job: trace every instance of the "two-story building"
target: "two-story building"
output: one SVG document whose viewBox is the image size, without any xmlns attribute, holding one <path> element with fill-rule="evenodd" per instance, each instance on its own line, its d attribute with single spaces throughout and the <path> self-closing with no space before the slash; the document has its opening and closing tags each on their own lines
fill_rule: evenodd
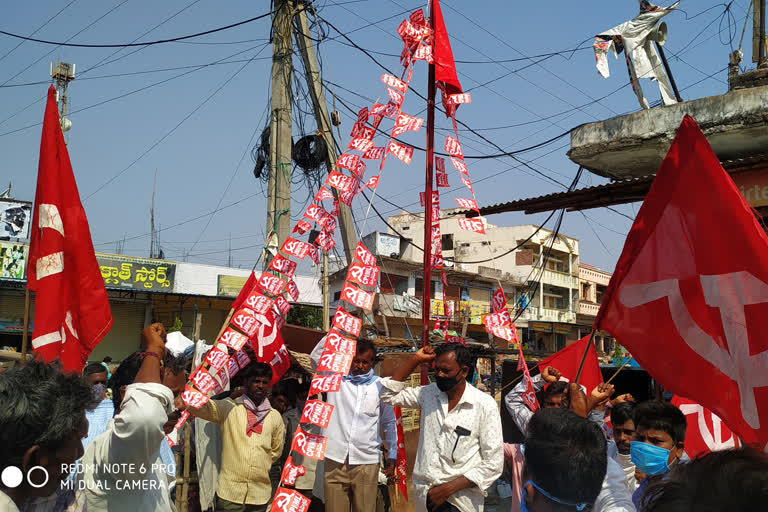
<svg viewBox="0 0 768 512">
<path fill-rule="evenodd" d="M 590 331 L 601 305 L 612 274 L 585 263 L 579 263 L 579 303 L 577 315 L 577 322 L 582 337 L 587 335 Z M 595 334 L 594 341 L 598 353 L 611 354 L 614 347 L 614 340 L 607 332 L 599 331 Z"/>
</svg>

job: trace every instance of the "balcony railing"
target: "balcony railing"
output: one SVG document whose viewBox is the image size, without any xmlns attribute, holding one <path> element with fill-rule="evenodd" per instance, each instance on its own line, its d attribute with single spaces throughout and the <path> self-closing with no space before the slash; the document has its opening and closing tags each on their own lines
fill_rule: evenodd
<svg viewBox="0 0 768 512">
<path fill-rule="evenodd" d="M 556 309 L 532 307 L 528 307 L 521 317 L 527 320 L 534 321 L 539 321 L 563 323 L 575 323 L 576 319 L 576 313 L 573 311 Z"/>
<path fill-rule="evenodd" d="M 570 274 L 545 269 L 542 276 L 541 282 L 544 283 L 565 288 L 578 289 L 579 285 L 579 281 L 578 277 Z"/>
<path fill-rule="evenodd" d="M 579 305 L 579 311 L 578 311 L 580 315 L 591 316 L 596 316 L 600 308 L 600 304 L 593 303 L 587 302 L 580 302 Z"/>
</svg>

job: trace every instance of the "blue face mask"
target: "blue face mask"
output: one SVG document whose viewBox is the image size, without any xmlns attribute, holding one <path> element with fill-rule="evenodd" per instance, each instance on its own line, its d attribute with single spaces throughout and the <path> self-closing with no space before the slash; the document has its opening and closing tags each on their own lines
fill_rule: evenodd
<svg viewBox="0 0 768 512">
<path fill-rule="evenodd" d="M 631 460 L 638 470 L 650 476 L 658 475 L 669 471 L 668 460 L 671 451 L 660 447 L 637 441 L 630 442 L 630 450 Z"/>
<path fill-rule="evenodd" d="M 520 506 L 520 512 L 529 512 L 526 501 L 527 491 L 526 486 L 529 484 L 533 486 L 536 490 L 549 499 L 557 503 L 571 507 L 575 507 L 577 511 L 581 512 L 587 507 L 586 503 L 577 504 L 562 500 L 555 497 L 545 491 L 531 480 L 525 482 L 523 487 Z"/>
</svg>

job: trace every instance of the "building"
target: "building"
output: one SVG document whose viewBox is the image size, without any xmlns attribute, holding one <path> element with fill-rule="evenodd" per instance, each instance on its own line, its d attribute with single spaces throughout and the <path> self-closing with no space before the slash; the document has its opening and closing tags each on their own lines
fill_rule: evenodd
<svg viewBox="0 0 768 512">
<path fill-rule="evenodd" d="M 210 342 L 215 339 L 229 312 L 232 303 L 250 274 L 250 270 L 101 253 L 96 254 L 108 295 L 113 318 L 113 327 L 92 353 L 91 360 L 100 360 L 107 355 L 118 361 L 139 349 L 141 329 L 157 320 L 170 328 L 178 318 L 182 325 L 181 330 L 186 337 L 193 338 L 196 321 L 200 318 L 200 338 Z M 9 277 L 0 277 L 0 348 L 20 352 L 22 339 L 26 280 L 25 276 L 28 244 L 15 242 L 0 242 L 0 257 L 13 260 L 15 265 L 22 267 L 22 272 Z M 294 279 L 300 291 L 299 304 L 316 307 L 322 307 L 322 295 L 318 279 L 314 277 L 296 275 Z M 29 330 L 30 338 L 34 325 L 34 300 L 32 299 Z"/>
<path fill-rule="evenodd" d="M 438 274 L 433 275 L 431 290 L 431 320 L 448 321 L 450 329 L 479 340 L 488 340 L 481 318 L 491 312 L 490 301 L 493 292 L 501 285 L 522 341 L 536 351 L 553 352 L 578 339 L 580 332 L 577 317 L 579 302 L 579 240 L 532 225 L 499 227 L 487 224 L 485 236 L 461 230 L 454 214 L 460 210 L 443 210 L 440 223 L 443 255 L 446 261 L 444 272 L 449 286 L 444 286 Z M 420 338 L 421 322 L 423 222 L 421 216 L 405 212 L 388 218 L 390 233 L 370 233 L 362 241 L 379 259 L 382 270 L 372 323 L 388 336 L 407 339 Z M 344 278 L 343 272 L 339 272 L 330 278 L 332 299 L 338 301 Z"/>
<path fill-rule="evenodd" d="M 579 303 L 577 315 L 577 322 L 580 331 L 580 336 L 584 336 L 590 333 L 593 324 L 601 305 L 612 274 L 585 263 L 579 263 Z M 599 331 L 594 335 L 594 340 L 598 353 L 611 355 L 615 344 L 613 338 L 606 332 Z"/>
</svg>

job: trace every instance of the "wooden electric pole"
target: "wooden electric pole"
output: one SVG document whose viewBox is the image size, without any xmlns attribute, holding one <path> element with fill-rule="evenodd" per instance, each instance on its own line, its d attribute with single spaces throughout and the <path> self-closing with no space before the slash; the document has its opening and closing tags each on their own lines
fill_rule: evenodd
<svg viewBox="0 0 768 512">
<path fill-rule="evenodd" d="M 291 125 L 292 65 L 292 30 L 293 2 L 289 0 L 274 0 L 274 8 L 272 20 L 272 31 L 273 47 L 270 120 L 269 180 L 266 230 L 268 234 L 266 246 L 276 251 L 290 234 L 290 206 L 292 147 Z M 267 251 L 263 260 L 266 267 L 271 259 L 271 253 Z"/>
<path fill-rule="evenodd" d="M 310 34 L 305 5 L 295 16 L 296 36 L 297 44 L 303 60 L 309 92 L 312 99 L 318 134 L 324 138 L 327 148 L 326 164 L 329 173 L 334 169 L 337 156 L 333 135 L 331 131 L 332 127 L 323 90 L 319 69 Z M 348 265 L 352 260 L 357 240 L 350 207 L 340 202 L 339 207 L 339 226 L 346 258 Z M 330 188 L 335 197 L 338 201 L 338 193 L 336 189 Z"/>
</svg>

